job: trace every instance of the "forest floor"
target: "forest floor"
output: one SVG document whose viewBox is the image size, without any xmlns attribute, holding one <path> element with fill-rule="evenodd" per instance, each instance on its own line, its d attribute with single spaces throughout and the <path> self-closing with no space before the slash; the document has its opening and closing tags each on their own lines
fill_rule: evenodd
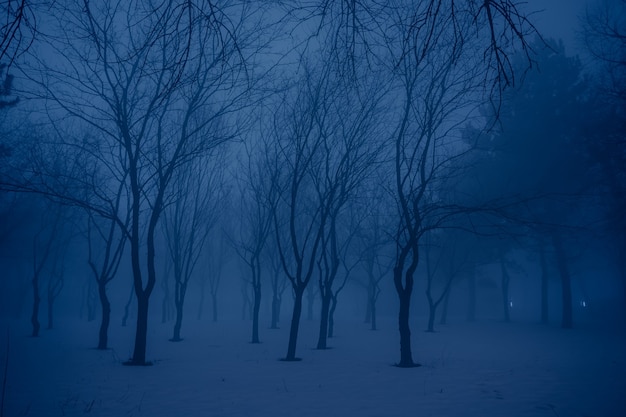
<svg viewBox="0 0 626 417">
<path fill-rule="evenodd" d="M 148 367 L 128 367 L 121 364 L 131 354 L 133 327 L 111 329 L 111 350 L 95 351 L 97 322 L 59 322 L 57 330 L 43 330 L 40 338 L 28 338 L 26 321 L 11 323 L 4 416 L 173 416 L 295 416 L 299 417 L 366 416 L 394 417 L 413 416 L 497 416 L 626 417 L 626 334 L 622 331 L 585 327 L 569 330 L 532 324 L 488 322 L 441 326 L 438 333 L 423 333 L 415 324 L 413 334 L 414 359 L 423 366 L 404 370 L 393 365 L 398 358 L 398 337 L 393 318 L 380 322 L 381 330 L 371 331 L 360 322 L 339 322 L 329 350 L 315 351 L 317 326 L 314 321 L 303 321 L 298 346 L 299 363 L 278 360 L 285 354 L 288 334 L 286 322 L 280 330 L 261 329 L 262 345 L 249 344 L 250 323 L 241 321 L 211 323 L 189 320 L 183 327 L 184 342 L 170 343 L 171 325 L 151 324 L 147 355 L 155 364 Z M 6 354 L 7 322 L 3 322 L 0 350 L 3 373 Z"/>
</svg>

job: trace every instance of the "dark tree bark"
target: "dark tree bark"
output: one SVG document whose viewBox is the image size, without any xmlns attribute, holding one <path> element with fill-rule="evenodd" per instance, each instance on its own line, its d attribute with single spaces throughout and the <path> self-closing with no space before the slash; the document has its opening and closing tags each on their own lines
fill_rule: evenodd
<svg viewBox="0 0 626 417">
<path fill-rule="evenodd" d="M 148 327 L 149 295 L 142 293 L 136 294 L 137 298 L 137 314 L 135 338 L 135 342 L 132 359 L 124 363 L 125 365 L 138 366 L 142 366 L 151 365 L 152 363 L 146 360 L 147 337 Z"/>
<path fill-rule="evenodd" d="M 173 330 L 173 337 L 169 340 L 175 342 L 182 341 L 181 335 L 181 331 L 184 311 L 184 302 L 187 289 L 187 282 L 177 282 L 177 288 L 175 292 L 175 307 L 176 311 L 175 322 Z"/>
<path fill-rule="evenodd" d="M 557 264 L 561 280 L 562 292 L 562 316 L 561 327 L 568 329 L 573 327 L 573 313 L 572 298 L 571 277 L 567 258 L 563 244 L 561 233 L 558 231 L 554 231 L 552 235 Z"/>
<path fill-rule="evenodd" d="M 406 290 L 402 290 L 399 295 L 400 303 L 398 321 L 400 336 L 400 360 L 396 366 L 406 368 L 420 366 L 419 364 L 414 362 L 412 357 L 411 338 L 411 334 L 409 322 L 410 316 L 410 304 L 411 292 Z"/>
<path fill-rule="evenodd" d="M 181 332 L 184 316 L 186 297 L 190 282 L 200 258 L 205 251 L 205 247 L 209 235 L 217 221 L 225 200 L 220 154 L 219 152 L 214 156 L 199 157 L 179 168 L 177 173 L 173 178 L 173 192 L 175 201 L 166 207 L 163 216 L 162 228 L 166 239 L 167 250 L 169 258 L 165 268 L 164 281 L 168 279 L 170 272 L 173 276 L 175 319 L 171 341 L 176 342 L 182 341 Z M 165 283 L 166 297 L 169 287 Z"/>
<path fill-rule="evenodd" d="M 246 282 L 241 285 L 242 307 L 242 313 L 241 320 L 252 320 L 253 312 L 253 303 L 250 296 L 248 289 L 249 284 Z"/>
<path fill-rule="evenodd" d="M 161 288 L 163 291 L 163 297 L 161 303 L 161 323 L 164 324 L 171 319 L 171 309 L 170 307 L 171 297 L 169 285 L 169 275 L 167 271 L 164 275 L 161 281 Z M 167 264 L 170 265 L 169 261 Z"/>
<path fill-rule="evenodd" d="M 621 233 L 618 251 L 618 260 L 617 258 L 618 266 L 618 272 L 621 278 L 623 288 L 623 301 L 624 323 L 626 323 L 626 231 L 622 231 Z"/>
<path fill-rule="evenodd" d="M 476 318 L 476 305 L 477 301 L 476 280 L 476 273 L 475 266 L 470 268 L 468 276 L 468 300 L 467 321 L 474 322 Z"/>
<path fill-rule="evenodd" d="M 456 234 L 450 234 L 438 238 L 427 235 L 428 242 L 425 246 L 426 276 L 427 285 L 425 291 L 429 309 L 428 322 L 426 331 L 431 333 L 435 331 L 435 322 L 437 310 L 442 301 L 446 298 L 451 288 L 453 281 L 463 266 L 465 261 L 459 256 L 459 236 Z M 436 297 L 433 285 L 438 276 L 444 284 L 438 296 Z M 452 230 L 447 233 L 454 233 Z"/>
<path fill-rule="evenodd" d="M 33 305 L 31 317 L 32 331 L 32 337 L 39 337 L 40 326 L 41 327 L 38 319 L 39 311 L 40 304 L 41 300 L 39 292 L 39 279 L 38 275 L 35 275 L 32 280 L 33 300 Z"/>
<path fill-rule="evenodd" d="M 506 260 L 503 254 L 501 254 L 500 264 L 501 270 L 501 283 L 502 301 L 504 320 L 506 323 L 510 323 L 510 298 L 509 293 L 510 275 L 507 268 L 506 264 Z"/>
<path fill-rule="evenodd" d="M 220 238 L 211 241 L 212 246 L 210 253 L 210 260 L 209 267 L 207 272 L 208 276 L 209 291 L 211 302 L 211 318 L 213 322 L 217 322 L 219 317 L 219 290 L 223 271 L 223 267 L 230 255 L 227 253 L 225 245 L 225 236 L 222 232 L 219 237 Z"/>
<path fill-rule="evenodd" d="M 371 321 L 370 330 L 376 331 L 378 329 L 377 324 L 377 310 L 376 303 L 373 299 L 371 302 Z"/>
<path fill-rule="evenodd" d="M 286 357 L 283 359 L 286 361 L 298 361 L 301 359 L 296 357 L 296 350 L 298 334 L 299 330 L 299 326 L 302 310 L 302 303 L 304 288 L 295 288 L 294 291 L 294 303 L 290 327 L 290 332 Z"/>
<path fill-rule="evenodd" d="M 321 290 L 322 295 L 321 300 L 320 327 L 318 336 L 317 349 L 320 350 L 327 349 L 327 339 L 329 332 L 329 319 L 330 309 L 332 297 L 332 289 Z"/>
<path fill-rule="evenodd" d="M 411 344 L 410 317 L 410 309 L 411 299 L 414 283 L 414 274 L 417 268 L 419 255 L 416 236 L 405 243 L 402 247 L 397 257 L 393 272 L 394 285 L 399 298 L 399 305 L 398 322 L 400 337 L 400 360 L 397 364 L 398 367 L 407 368 L 421 366 L 413 361 Z M 408 262 L 409 255 L 411 259 Z"/>
<path fill-rule="evenodd" d="M 47 297 L 46 296 L 47 302 L 47 329 L 50 330 L 54 328 L 54 302 L 56 298 L 55 292 L 53 288 L 49 285 L 46 293 Z"/>
<path fill-rule="evenodd" d="M 549 324 L 549 275 L 547 259 L 546 258 L 545 247 L 543 243 L 540 243 L 539 253 L 540 257 L 541 277 L 541 324 Z"/>
<path fill-rule="evenodd" d="M 450 289 L 445 295 L 442 308 L 439 324 L 441 325 L 445 325 L 447 324 L 447 320 L 449 303 L 450 296 L 452 288 L 450 288 Z"/>
<path fill-rule="evenodd" d="M 98 295 L 98 291 L 94 284 L 93 280 L 89 279 L 87 283 L 83 286 L 81 309 L 80 315 L 82 319 L 86 308 L 87 316 L 87 321 L 90 322 L 94 321 L 96 318 L 97 303 Z"/>
<path fill-rule="evenodd" d="M 336 310 L 337 304 L 337 293 L 334 293 L 331 298 L 328 323 L 328 337 L 330 338 L 334 337 L 334 331 L 335 325 L 334 314 Z"/>
<path fill-rule="evenodd" d="M 100 301 L 102 312 L 102 317 L 100 325 L 99 334 L 98 344 L 97 349 L 103 350 L 108 348 L 108 329 L 110 324 L 110 320 L 111 308 L 106 289 L 106 282 L 102 281 L 98 281 L 98 293 Z"/>
<path fill-rule="evenodd" d="M 253 302 L 253 315 L 252 336 L 251 343 L 260 343 L 259 332 L 259 314 L 261 303 L 261 284 L 259 276 L 253 286 L 254 301 Z M 260 274 L 260 270 L 257 272 Z"/>
<path fill-rule="evenodd" d="M 276 246 L 271 242 L 267 242 L 271 244 L 267 248 L 269 251 L 267 255 L 270 259 L 269 263 L 270 267 L 270 273 L 272 292 L 272 299 L 271 318 L 270 329 L 278 329 L 281 315 L 281 310 L 283 295 L 285 290 L 288 286 L 288 282 L 284 274 L 281 270 L 280 258 L 276 252 Z"/>
<path fill-rule="evenodd" d="M 32 262 L 33 270 L 33 275 L 31 280 L 33 299 L 33 307 L 31 316 L 32 332 L 32 337 L 38 337 L 40 331 L 41 325 L 39 321 L 39 313 L 41 301 L 40 288 L 40 279 L 44 269 L 53 251 L 53 247 L 58 236 L 61 219 L 61 210 L 59 206 L 55 208 L 54 216 L 50 224 L 48 224 L 48 219 L 44 217 L 51 206 L 47 206 L 44 210 L 44 216 L 40 227 L 33 239 L 33 258 Z M 51 311 L 52 305 L 49 297 L 48 310 L 49 325 L 51 324 L 50 320 L 52 320 Z M 48 298 L 52 288 L 48 285 Z"/>
</svg>

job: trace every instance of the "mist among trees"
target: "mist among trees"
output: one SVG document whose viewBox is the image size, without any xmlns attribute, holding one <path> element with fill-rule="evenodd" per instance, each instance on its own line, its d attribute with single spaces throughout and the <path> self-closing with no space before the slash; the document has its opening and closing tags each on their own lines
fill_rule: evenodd
<svg viewBox="0 0 626 417">
<path fill-rule="evenodd" d="M 204 333 L 218 344 L 229 338 L 212 328 L 245 329 L 239 342 L 264 353 L 263 346 L 283 346 L 271 358 L 305 363 L 314 351 L 342 350 L 341 338 L 359 326 L 370 336 L 394 345 L 395 356 L 380 359 L 399 368 L 431 367 L 421 340 L 453 331 L 450 325 L 486 322 L 533 323 L 549 332 L 608 327 L 622 335 L 626 324 L 626 95 L 626 3 L 622 0 L 591 1 L 579 16 L 577 56 L 559 39 L 547 38 L 535 23 L 536 9 L 515 0 L 339 1 L 215 1 L 122 2 L 75 0 L 47 2 L 7 1 L 0 8 L 0 316 L 7 335 L 4 391 L 12 382 L 6 375 L 17 352 L 9 350 L 13 339 L 29 336 L 27 344 L 80 324 L 91 330 L 79 336 L 99 351 L 123 350 L 115 363 L 134 366 L 161 365 L 151 353 L 154 345 L 190 346 Z"/>
</svg>

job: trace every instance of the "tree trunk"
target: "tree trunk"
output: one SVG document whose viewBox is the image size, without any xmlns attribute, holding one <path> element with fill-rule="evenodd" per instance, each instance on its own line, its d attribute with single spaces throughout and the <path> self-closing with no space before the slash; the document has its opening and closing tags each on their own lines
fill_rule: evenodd
<svg viewBox="0 0 626 417">
<path fill-rule="evenodd" d="M 368 324 L 371 323 L 372 317 L 372 293 L 371 284 L 368 284 L 367 293 L 366 306 L 364 323 Z"/>
<path fill-rule="evenodd" d="M 97 349 L 103 350 L 107 349 L 108 345 L 108 329 L 110 321 L 110 311 L 111 313 L 110 303 L 107 296 L 106 289 L 106 283 L 103 279 L 102 281 L 98 282 L 98 291 L 102 312 L 101 322 L 99 332 L 99 337 Z"/>
<path fill-rule="evenodd" d="M 561 237 L 559 232 L 554 232 L 552 237 L 556 255 L 558 268 L 560 273 L 562 288 L 562 328 L 573 328 L 573 323 L 572 293 L 571 284 L 571 276 L 569 270 L 568 264 Z"/>
<path fill-rule="evenodd" d="M 317 346 L 317 349 L 324 350 L 322 349 L 327 349 L 328 323 L 329 321 L 329 313 L 331 301 L 331 290 L 327 288 L 321 291 L 322 299 L 321 308 L 320 327 Z"/>
<path fill-rule="evenodd" d="M 377 330 L 377 317 L 376 302 L 374 298 L 371 301 L 371 308 L 370 306 L 371 314 L 371 330 Z"/>
<path fill-rule="evenodd" d="M 545 324 L 549 324 L 549 283 L 548 266 L 545 253 L 545 248 L 542 243 L 540 246 L 540 255 L 541 277 L 541 323 Z"/>
<path fill-rule="evenodd" d="M 54 295 L 50 289 L 48 289 L 47 296 L 47 329 L 49 330 L 53 329 L 53 321 L 54 317 L 53 315 L 54 299 L 55 299 Z"/>
<path fill-rule="evenodd" d="M 260 343 L 259 334 L 259 314 L 261 303 L 261 286 L 259 281 L 253 286 L 254 296 L 253 315 L 252 334 L 252 338 L 251 343 Z"/>
<path fill-rule="evenodd" d="M 618 248 L 617 252 L 618 258 L 618 272 L 620 276 L 623 286 L 623 302 L 624 322 L 626 326 L 626 230 L 622 230 L 621 235 L 621 240 L 618 244 Z"/>
<path fill-rule="evenodd" d="M 184 315 L 184 305 L 187 287 L 187 283 L 180 281 L 176 282 L 177 290 L 175 293 L 175 306 L 176 312 L 175 323 L 173 331 L 173 337 L 169 340 L 175 342 L 182 341 L 181 334 L 182 323 Z"/>
<path fill-rule="evenodd" d="M 328 337 L 330 338 L 334 337 L 334 315 L 337 305 L 337 293 L 334 293 L 331 298 L 331 302 L 329 314 L 329 318 L 328 323 L 329 323 L 328 330 Z"/>
<path fill-rule="evenodd" d="M 429 302 L 429 313 L 427 331 L 433 333 L 434 331 L 434 325 L 436 314 L 436 310 L 437 306 L 435 303 Z"/>
<path fill-rule="evenodd" d="M 469 297 L 467 319 L 470 323 L 471 322 L 475 321 L 476 315 L 476 282 L 475 269 L 471 268 L 468 278 L 468 283 L 469 289 L 468 293 Z"/>
<path fill-rule="evenodd" d="M 146 361 L 147 334 L 148 320 L 148 314 L 149 300 L 148 296 L 143 293 L 139 293 L 137 296 L 137 322 L 134 349 L 132 359 L 124 364 L 128 365 L 141 366 L 150 365 L 152 364 Z"/>
<path fill-rule="evenodd" d="M 404 290 L 400 295 L 399 321 L 400 343 L 400 352 L 401 354 L 400 361 L 396 366 L 403 367 L 414 367 L 419 365 L 414 362 L 412 358 L 411 341 L 411 335 L 409 323 L 410 313 L 410 304 L 411 292 Z"/>
<path fill-rule="evenodd" d="M 447 293 L 446 293 L 444 298 L 439 324 L 442 325 L 446 325 L 447 323 L 447 317 L 448 311 L 449 301 L 451 290 L 453 288 L 450 288 Z"/>
<path fill-rule="evenodd" d="M 297 288 L 294 292 L 295 294 L 294 304 L 292 317 L 290 329 L 290 333 L 288 345 L 288 349 L 287 354 L 284 360 L 287 361 L 297 361 L 301 359 L 295 357 L 296 350 L 297 340 L 299 328 L 299 324 L 302 311 L 302 302 L 304 289 Z"/>
<path fill-rule="evenodd" d="M 271 325 L 271 329 L 278 329 L 278 326 L 280 314 L 280 308 L 281 300 L 279 296 L 274 291 L 272 302 L 272 310 Z"/>
<path fill-rule="evenodd" d="M 502 256 L 500 260 L 501 270 L 501 285 L 504 320 L 508 324 L 510 321 L 510 309 L 509 290 L 510 276 L 506 267 L 504 256 Z"/>
<path fill-rule="evenodd" d="M 181 337 L 181 331 L 183 315 L 183 304 L 182 300 L 175 300 L 176 315 L 175 322 L 173 330 L 173 337 L 169 340 L 173 342 L 178 342 L 183 340 Z"/>
<path fill-rule="evenodd" d="M 37 276 L 32 279 L 33 295 L 33 308 L 31 317 L 32 331 L 32 337 L 39 337 L 40 325 L 38 318 L 41 299 L 39 293 L 39 281 Z"/>
<path fill-rule="evenodd" d="M 217 322 L 218 320 L 218 313 L 217 298 L 217 294 L 215 293 L 211 293 L 212 305 L 212 318 L 213 322 Z"/>
</svg>

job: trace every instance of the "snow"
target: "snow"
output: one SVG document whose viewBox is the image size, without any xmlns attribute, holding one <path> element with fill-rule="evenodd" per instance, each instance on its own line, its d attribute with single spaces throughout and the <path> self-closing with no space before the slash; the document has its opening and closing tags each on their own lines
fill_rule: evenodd
<svg viewBox="0 0 626 417">
<path fill-rule="evenodd" d="M 147 356 L 156 362 L 150 367 L 125 367 L 120 363 L 129 358 L 132 347 L 133 326 L 122 328 L 114 323 L 111 329 L 111 349 L 107 351 L 94 350 L 98 324 L 58 319 L 58 329 L 44 330 L 39 338 L 27 337 L 27 321 L 4 323 L 0 351 L 3 365 L 6 357 L 6 328 L 10 326 L 9 368 L 4 409 L 5 416 L 283 416 L 316 417 L 345 416 L 564 416 L 626 417 L 626 338 L 623 331 L 585 327 L 568 330 L 536 324 L 485 322 L 442 326 L 437 333 L 422 333 L 423 323 L 413 323 L 413 358 L 423 366 L 404 370 L 392 365 L 398 357 L 398 337 L 393 318 L 380 319 L 381 330 L 371 332 L 364 323 L 341 321 L 337 324 L 337 337 L 331 339 L 332 350 L 315 351 L 317 322 L 303 320 L 298 345 L 299 362 L 286 362 L 278 360 L 285 354 L 288 334 L 287 322 L 280 330 L 261 329 L 262 345 L 248 344 L 251 323 L 237 320 L 215 323 L 189 320 L 183 327 L 184 342 L 170 343 L 171 325 L 151 323 Z"/>
</svg>

